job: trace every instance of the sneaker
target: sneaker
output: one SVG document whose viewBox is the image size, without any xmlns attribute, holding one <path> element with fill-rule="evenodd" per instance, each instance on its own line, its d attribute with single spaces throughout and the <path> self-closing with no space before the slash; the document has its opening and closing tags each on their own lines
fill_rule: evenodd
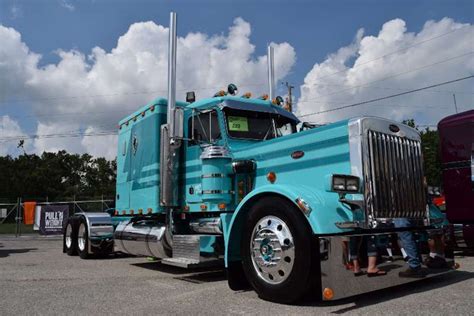
<svg viewBox="0 0 474 316">
<path fill-rule="evenodd" d="M 435 269 L 441 269 L 446 268 L 448 267 L 447 263 L 445 259 L 439 256 L 435 256 L 434 258 L 430 256 L 425 260 L 425 264 L 428 268 Z"/>
<path fill-rule="evenodd" d="M 406 270 L 402 271 L 399 272 L 399 277 L 414 278 L 422 278 L 426 276 L 426 273 L 419 267 L 415 269 L 409 267 Z"/>
</svg>

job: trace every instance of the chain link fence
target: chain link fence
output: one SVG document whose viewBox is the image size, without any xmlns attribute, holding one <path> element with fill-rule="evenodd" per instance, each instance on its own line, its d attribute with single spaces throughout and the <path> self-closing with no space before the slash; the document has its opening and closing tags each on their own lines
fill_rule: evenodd
<svg viewBox="0 0 474 316">
<path fill-rule="evenodd" d="M 58 201 L 43 201 L 37 201 L 34 199 L 30 199 L 26 202 L 19 198 L 15 202 L 5 203 L 0 203 L 0 234 L 13 234 L 17 237 L 27 233 L 38 233 L 39 229 L 39 215 L 42 207 L 51 206 L 61 206 L 66 207 L 69 211 L 69 216 L 79 212 L 104 212 L 114 208 L 115 200 L 102 197 L 99 198 L 75 200 L 77 199 Z M 25 224 L 25 203 L 34 203 L 35 208 L 33 218 L 33 224 L 30 222 Z"/>
</svg>

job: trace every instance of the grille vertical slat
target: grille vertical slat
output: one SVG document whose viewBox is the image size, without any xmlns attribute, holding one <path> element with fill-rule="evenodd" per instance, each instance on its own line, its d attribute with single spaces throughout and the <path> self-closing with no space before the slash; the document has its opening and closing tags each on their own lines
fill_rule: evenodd
<svg viewBox="0 0 474 316">
<path fill-rule="evenodd" d="M 424 177 L 423 173 L 421 155 L 422 157 L 421 150 L 421 145 L 420 143 L 416 143 L 417 153 L 417 157 L 416 161 L 417 163 L 418 179 L 417 183 L 419 183 L 420 189 L 422 192 L 423 190 L 424 184 Z M 422 217 L 424 215 L 425 211 L 425 206 L 424 208 L 426 197 L 422 194 L 418 196 L 418 202 L 420 206 L 418 213 L 418 217 Z"/>
<path fill-rule="evenodd" d="M 400 157 L 398 149 L 397 139 L 393 136 L 390 136 L 392 152 L 391 158 L 393 165 L 392 170 L 393 168 L 393 181 L 392 183 L 394 187 L 394 192 L 396 204 L 396 208 L 394 210 L 393 215 L 399 213 L 399 210 L 404 208 L 403 204 L 404 200 L 399 198 L 400 194 L 402 190 L 402 180 L 400 176 L 399 165 L 400 161 Z"/>
<path fill-rule="evenodd" d="M 368 157 L 365 174 L 368 189 L 366 192 L 367 209 L 374 219 L 380 219 L 405 217 L 410 218 L 422 218 L 425 214 L 425 201 L 423 185 L 422 157 L 421 152 L 420 142 L 413 140 L 370 130 L 367 135 L 368 139 L 367 145 Z"/>
<path fill-rule="evenodd" d="M 380 210 L 380 216 L 386 217 L 386 213 L 390 210 L 392 206 L 392 202 L 390 189 L 389 176 L 390 178 L 389 171 L 389 165 L 387 159 L 387 144 L 385 135 L 381 133 L 380 137 L 381 151 L 382 154 L 380 158 L 380 161 L 382 165 L 382 169 L 380 173 L 382 178 L 383 184 L 383 192 L 388 193 L 387 195 L 382 195 L 382 197 L 385 202 L 385 206 L 384 209 Z M 383 198 L 384 196 L 387 198 Z"/>
</svg>

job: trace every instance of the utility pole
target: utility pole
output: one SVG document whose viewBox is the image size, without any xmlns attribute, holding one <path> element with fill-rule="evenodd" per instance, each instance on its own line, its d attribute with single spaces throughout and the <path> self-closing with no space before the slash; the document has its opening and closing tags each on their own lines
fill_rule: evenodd
<svg viewBox="0 0 474 316">
<path fill-rule="evenodd" d="M 288 91 L 288 97 L 286 101 L 287 108 L 289 112 L 292 112 L 292 89 L 294 89 L 294 86 L 291 85 L 287 82 L 285 82 L 285 86 L 287 87 Z"/>
<path fill-rule="evenodd" d="M 457 104 L 455 94 L 453 94 L 454 103 L 456 114 L 458 113 Z"/>
</svg>

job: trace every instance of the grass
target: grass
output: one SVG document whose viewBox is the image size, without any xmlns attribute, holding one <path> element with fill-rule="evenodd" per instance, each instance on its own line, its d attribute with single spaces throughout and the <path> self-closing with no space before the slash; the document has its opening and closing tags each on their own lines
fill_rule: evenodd
<svg viewBox="0 0 474 316">
<path fill-rule="evenodd" d="M 0 224 L 0 234 L 15 234 L 16 232 L 16 223 L 2 223 L 4 224 Z M 24 234 L 38 233 L 38 231 L 34 231 L 33 229 L 33 225 L 29 225 L 21 224 L 20 223 L 21 233 Z"/>
</svg>

